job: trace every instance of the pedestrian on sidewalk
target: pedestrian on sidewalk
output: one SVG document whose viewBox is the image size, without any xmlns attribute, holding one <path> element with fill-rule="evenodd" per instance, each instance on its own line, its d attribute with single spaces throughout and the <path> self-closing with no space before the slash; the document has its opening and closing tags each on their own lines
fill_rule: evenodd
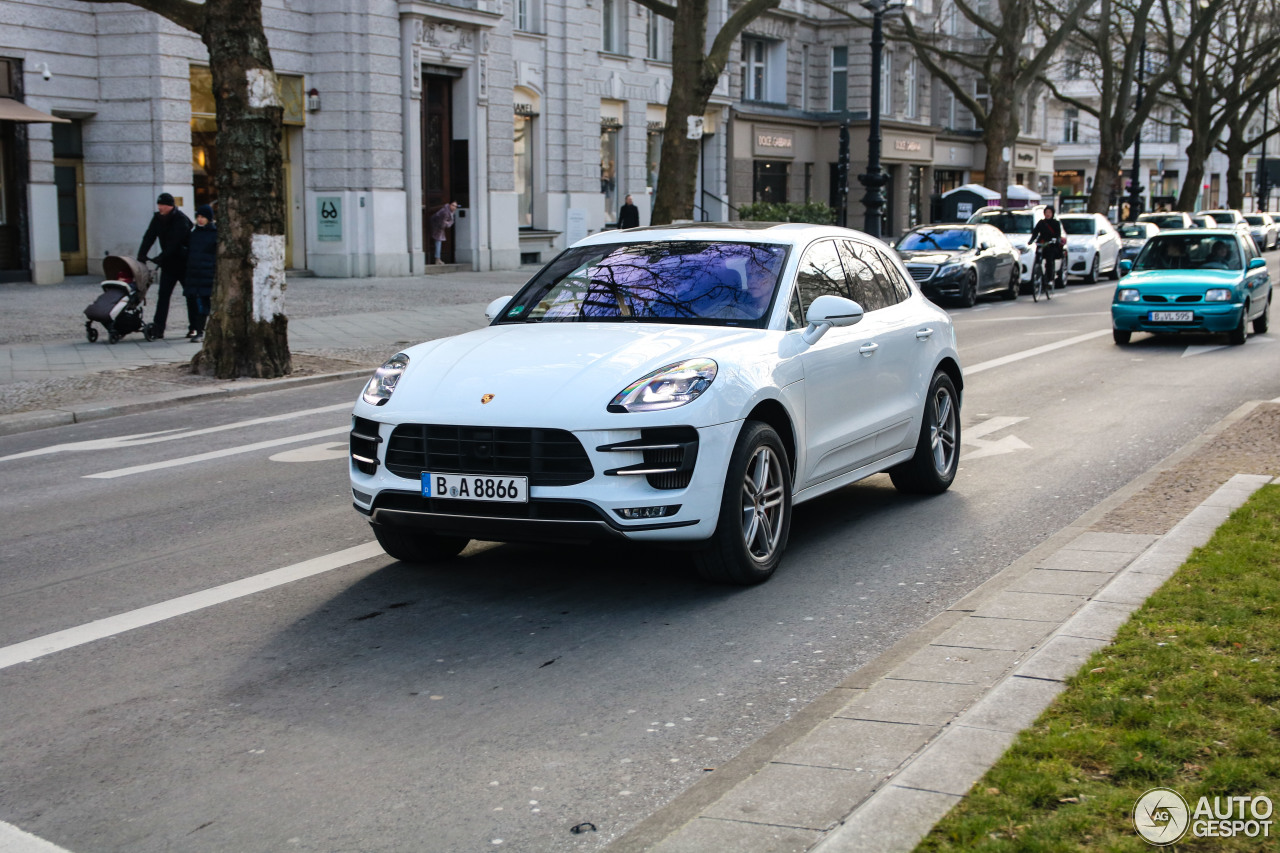
<svg viewBox="0 0 1280 853">
<path fill-rule="evenodd" d="M 146 262 L 152 246 L 158 241 L 161 253 L 153 260 L 160 267 L 160 282 L 152 328 L 152 339 L 163 339 L 170 301 L 174 289 L 186 271 L 187 240 L 192 227 L 190 219 L 176 207 L 174 197 L 166 192 L 159 195 L 156 202 L 157 209 L 144 235 L 136 256 L 140 262 Z"/>
<path fill-rule="evenodd" d="M 211 308 L 211 298 L 216 268 L 217 233 L 212 206 L 206 204 L 197 207 L 195 228 L 189 233 L 186 274 L 182 280 L 184 295 L 187 301 L 189 322 L 191 330 L 187 336 L 194 342 L 202 342 Z"/>
<path fill-rule="evenodd" d="M 638 208 L 634 205 L 631 193 L 625 196 L 625 201 L 619 211 L 618 226 L 619 229 L 625 229 L 639 227 L 640 225 Z"/>
<path fill-rule="evenodd" d="M 455 218 L 454 214 L 458 208 L 458 202 L 451 201 L 435 212 L 430 219 L 431 236 L 434 243 L 434 264 L 444 264 L 441 254 L 443 242 L 447 239 L 448 231 L 454 224 Z"/>
</svg>

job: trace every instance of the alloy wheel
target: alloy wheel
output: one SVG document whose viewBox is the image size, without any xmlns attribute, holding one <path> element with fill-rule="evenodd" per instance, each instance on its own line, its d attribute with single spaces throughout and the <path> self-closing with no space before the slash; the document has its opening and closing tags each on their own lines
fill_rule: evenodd
<svg viewBox="0 0 1280 853">
<path fill-rule="evenodd" d="M 940 475 L 950 470 L 956 452 L 957 420 L 957 412 L 950 390 L 944 387 L 936 387 L 932 401 L 933 417 L 930 432 L 930 444 L 935 469 Z"/>
<path fill-rule="evenodd" d="M 784 507 L 784 480 L 781 469 L 781 460 L 771 447 L 762 446 L 757 448 L 744 476 L 742 494 L 742 527 L 744 542 L 748 551 L 755 560 L 764 561 L 769 560 L 778 548 L 783 528 L 782 517 Z"/>
</svg>

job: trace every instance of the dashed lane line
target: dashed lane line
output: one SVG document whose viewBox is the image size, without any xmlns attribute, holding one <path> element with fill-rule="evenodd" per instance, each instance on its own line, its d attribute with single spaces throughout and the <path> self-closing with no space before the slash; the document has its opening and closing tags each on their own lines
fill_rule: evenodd
<svg viewBox="0 0 1280 853">
<path fill-rule="evenodd" d="M 109 617 L 0 648 L 0 670 L 44 656 L 150 625 L 340 568 L 384 554 L 380 546 L 372 541 L 288 566 Z"/>
</svg>

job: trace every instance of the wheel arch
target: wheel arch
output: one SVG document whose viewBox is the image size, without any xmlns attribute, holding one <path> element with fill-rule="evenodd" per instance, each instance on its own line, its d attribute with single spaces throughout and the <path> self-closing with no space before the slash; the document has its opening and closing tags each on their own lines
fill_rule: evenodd
<svg viewBox="0 0 1280 853">
<path fill-rule="evenodd" d="M 765 399 L 757 403 L 747 416 L 745 421 L 758 421 L 769 425 L 779 436 L 783 443 L 794 480 L 798 463 L 797 438 L 793 421 L 782 403 L 775 399 Z"/>
<path fill-rule="evenodd" d="M 934 370 L 942 370 L 948 375 L 956 389 L 957 393 L 963 396 L 963 378 L 961 370 L 957 362 L 949 356 L 942 359 Z"/>
</svg>

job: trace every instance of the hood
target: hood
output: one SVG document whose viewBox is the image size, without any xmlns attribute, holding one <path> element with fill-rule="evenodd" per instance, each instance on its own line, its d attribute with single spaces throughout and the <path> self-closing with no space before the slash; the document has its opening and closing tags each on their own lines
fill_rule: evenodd
<svg viewBox="0 0 1280 853">
<path fill-rule="evenodd" d="M 1239 285 L 1244 277 L 1241 270 L 1184 269 L 1182 270 L 1158 270 L 1136 271 L 1120 279 L 1117 288 L 1140 288 L 1145 291 L 1154 293 L 1171 294 L 1199 293 L 1208 287 L 1231 287 Z"/>
<path fill-rule="evenodd" d="M 411 360 L 397 391 L 382 411 L 421 422 L 435 421 L 489 425 L 511 424 L 557 426 L 566 421 L 581 429 L 583 405 L 602 415 L 611 399 L 631 383 L 666 364 L 715 353 L 722 381 L 730 365 L 726 363 L 727 348 L 757 344 L 775 332 L 724 327 L 609 323 L 544 323 L 489 326 L 473 332 L 405 349 Z M 488 404 L 481 404 L 483 395 L 494 395 Z"/>
<path fill-rule="evenodd" d="M 1147 238 L 1126 238 L 1122 240 L 1122 245 L 1127 248 L 1140 248 L 1147 242 Z"/>
<path fill-rule="evenodd" d="M 940 265 L 961 258 L 968 250 L 947 251 L 933 250 L 919 250 L 909 251 L 899 251 L 899 254 L 904 262 Z"/>
<path fill-rule="evenodd" d="M 1090 246 L 1096 241 L 1096 235 L 1066 235 L 1068 247 Z"/>
</svg>

